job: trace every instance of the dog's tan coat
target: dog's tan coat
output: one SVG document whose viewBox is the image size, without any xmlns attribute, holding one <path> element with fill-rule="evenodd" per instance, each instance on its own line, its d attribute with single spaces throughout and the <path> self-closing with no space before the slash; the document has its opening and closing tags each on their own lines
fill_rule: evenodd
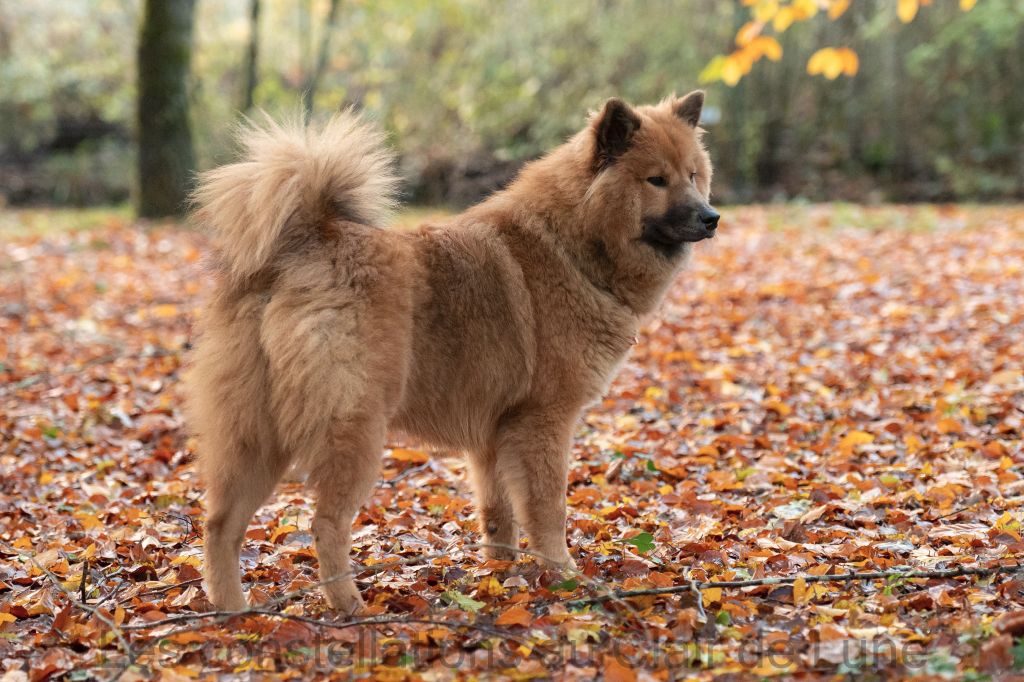
<svg viewBox="0 0 1024 682">
<path fill-rule="evenodd" d="M 189 380 L 188 418 L 199 438 L 199 466 L 207 488 L 206 583 L 211 601 L 221 609 L 243 609 L 246 604 L 239 576 L 239 551 L 248 522 L 290 465 L 305 469 L 318 498 L 312 525 L 327 599 L 332 607 L 351 613 L 363 603 L 348 568 L 352 520 L 377 479 L 387 430 L 406 432 L 438 446 L 467 450 L 486 544 L 518 546 L 517 524 L 527 532 L 531 549 L 560 567 L 574 564 L 565 541 L 565 495 L 571 435 L 582 406 L 600 396 L 635 337 L 641 317 L 652 311 L 690 249 L 686 243 L 675 258 L 661 254 L 640 239 L 643 218 L 665 213 L 675 201 L 707 201 L 711 169 L 695 123 L 704 95 L 697 93 L 634 110 L 616 101 L 567 143 L 527 167 L 509 188 L 445 223 L 411 233 L 383 230 L 395 182 L 379 134 L 350 114 L 340 114 L 319 130 L 265 123 L 243 129 L 244 160 L 205 173 L 197 190 L 198 220 L 214 228 L 219 283 L 206 310 Z M 653 187 L 645 178 L 664 176 L 668 187 Z M 489 554 L 511 558 L 511 550 L 494 548 Z"/>
</svg>

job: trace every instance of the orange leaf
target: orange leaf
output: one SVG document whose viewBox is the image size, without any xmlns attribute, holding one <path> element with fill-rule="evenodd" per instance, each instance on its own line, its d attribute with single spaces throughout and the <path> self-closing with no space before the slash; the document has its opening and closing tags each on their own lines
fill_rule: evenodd
<svg viewBox="0 0 1024 682">
<path fill-rule="evenodd" d="M 403 462 L 422 463 L 429 461 L 429 455 L 423 451 L 399 448 L 397 448 L 392 450 L 391 457 L 397 461 Z"/>
<path fill-rule="evenodd" d="M 799 605 L 806 602 L 809 596 L 805 579 L 801 577 L 795 580 L 793 584 L 793 600 L 795 605 Z"/>
<path fill-rule="evenodd" d="M 844 14 L 849 7 L 851 0 L 831 0 L 828 10 L 828 18 L 831 20 L 835 20 Z"/>
<path fill-rule="evenodd" d="M 839 48 L 837 52 L 842 64 L 842 73 L 848 76 L 854 76 L 858 72 L 859 66 L 859 59 L 857 55 L 852 49 L 846 48 Z"/>
<path fill-rule="evenodd" d="M 735 39 L 737 46 L 742 47 L 748 44 L 761 33 L 764 25 L 760 23 L 751 21 L 743 25 L 737 33 Z"/>
<path fill-rule="evenodd" d="M 753 56 L 754 54 L 754 60 L 759 59 L 762 55 L 773 61 L 779 61 L 782 56 L 782 47 L 775 38 L 768 36 L 760 36 L 752 41 L 748 48 Z"/>
<path fill-rule="evenodd" d="M 515 605 L 505 611 L 495 620 L 495 624 L 499 626 L 512 625 L 527 627 L 531 625 L 534 619 L 531 613 L 521 605 Z"/>
<path fill-rule="evenodd" d="M 634 670 L 626 665 L 614 656 L 606 656 L 604 663 L 604 680 L 607 682 L 636 682 L 637 676 Z"/>
</svg>

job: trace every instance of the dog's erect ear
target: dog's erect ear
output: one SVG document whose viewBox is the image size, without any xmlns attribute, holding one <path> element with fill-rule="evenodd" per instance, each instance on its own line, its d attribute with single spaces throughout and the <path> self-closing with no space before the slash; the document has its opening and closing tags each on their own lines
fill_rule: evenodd
<svg viewBox="0 0 1024 682">
<path fill-rule="evenodd" d="M 676 101 L 673 105 L 673 110 L 676 115 L 690 126 L 696 127 L 699 121 L 704 102 L 705 94 L 703 90 L 697 90 L 689 93 Z"/>
<path fill-rule="evenodd" d="M 619 99 L 613 98 L 607 101 L 602 111 L 593 124 L 596 137 L 596 165 L 598 169 L 604 168 L 627 150 L 636 131 L 640 128 L 641 122 L 640 118 L 626 103 Z"/>
</svg>

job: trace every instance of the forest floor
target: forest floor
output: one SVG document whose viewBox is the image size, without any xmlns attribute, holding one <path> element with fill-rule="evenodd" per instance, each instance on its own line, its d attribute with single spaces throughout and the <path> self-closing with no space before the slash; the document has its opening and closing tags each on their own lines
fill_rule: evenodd
<svg viewBox="0 0 1024 682">
<path fill-rule="evenodd" d="M 609 680 L 761 677 L 979 679 L 1012 674 L 1024 657 L 1024 572 L 1018 571 L 1024 511 L 1024 207 L 874 207 L 828 206 L 728 208 L 717 239 L 697 245 L 693 263 L 646 326 L 606 397 L 586 411 L 575 438 L 569 488 L 569 541 L 583 574 L 561 576 L 540 570 L 526 554 L 517 564 L 480 560 L 476 516 L 460 457 L 434 458 L 407 444 L 385 452 L 381 483 L 356 520 L 355 550 L 369 613 L 351 622 L 334 618 L 317 590 L 308 493 L 299 483 L 284 483 L 250 526 L 242 554 L 244 581 L 260 611 L 246 615 L 212 614 L 201 584 L 203 505 L 192 464 L 194 448 L 181 419 L 182 376 L 206 279 L 203 237 L 178 225 L 133 225 L 126 213 L 0 212 L 0 674 L 4 680 L 31 679 L 187 679 L 231 672 L 304 679 L 316 674 L 400 680 L 480 676 Z"/>
</svg>

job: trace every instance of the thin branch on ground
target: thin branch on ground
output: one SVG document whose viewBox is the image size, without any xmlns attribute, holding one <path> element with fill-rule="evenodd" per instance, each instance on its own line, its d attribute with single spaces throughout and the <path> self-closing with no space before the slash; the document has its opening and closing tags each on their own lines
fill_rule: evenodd
<svg viewBox="0 0 1024 682">
<path fill-rule="evenodd" d="M 774 585 L 790 585 L 801 579 L 807 583 L 823 582 L 828 583 L 863 581 L 897 578 L 905 580 L 918 579 L 939 579 L 969 576 L 985 577 L 1003 573 L 1009 573 L 1024 570 L 1024 566 L 1014 564 L 989 567 L 963 567 L 951 569 L 921 570 L 905 570 L 895 569 L 887 571 L 814 575 L 802 575 L 770 577 L 757 579 L 726 581 L 689 582 L 685 584 L 666 587 L 635 590 L 614 590 L 614 598 L 627 599 L 632 597 L 653 596 L 683 593 L 713 588 L 739 588 Z M 570 600 L 567 604 L 578 605 L 607 601 L 610 597 L 606 595 L 598 595 L 594 597 Z"/>
</svg>

